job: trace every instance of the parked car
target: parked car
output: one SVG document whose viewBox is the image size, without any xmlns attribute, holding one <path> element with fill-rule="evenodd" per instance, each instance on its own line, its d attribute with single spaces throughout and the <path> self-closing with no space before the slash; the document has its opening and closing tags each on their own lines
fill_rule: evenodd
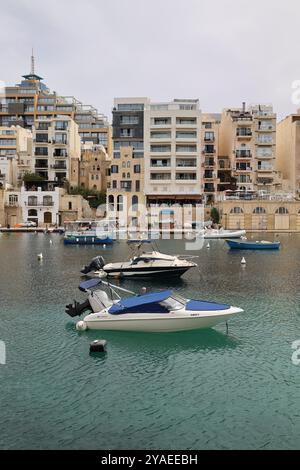
<svg viewBox="0 0 300 470">
<path fill-rule="evenodd" d="M 25 221 L 27 222 L 20 223 L 15 225 L 16 228 L 22 228 L 22 227 L 26 228 L 35 227 L 37 226 L 36 222 L 30 221 Z"/>
</svg>

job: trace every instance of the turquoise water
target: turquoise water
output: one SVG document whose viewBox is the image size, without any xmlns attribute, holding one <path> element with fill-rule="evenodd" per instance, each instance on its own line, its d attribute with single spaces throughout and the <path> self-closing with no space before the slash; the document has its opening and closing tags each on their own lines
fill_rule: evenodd
<svg viewBox="0 0 300 470">
<path fill-rule="evenodd" d="M 124 242 L 115 244 L 113 248 L 64 246 L 60 235 L 28 234 L 1 234 L 0 239 L 0 339 L 6 342 L 7 364 L 0 366 L 0 449 L 64 449 L 144 449 L 293 449 L 300 448 L 300 367 L 292 364 L 292 342 L 300 338 L 299 282 L 300 278 L 299 235 L 279 235 L 283 248 L 278 252 L 245 252 L 247 267 L 240 266 L 241 252 L 230 253 L 222 240 L 210 241 L 210 249 L 204 248 L 196 253 L 200 271 L 189 271 L 174 287 L 186 296 L 231 303 L 244 308 L 245 312 L 230 321 L 228 337 L 223 324 L 212 330 L 165 334 L 76 332 L 74 321 L 64 313 L 64 306 L 75 298 L 79 300 L 85 297 L 76 289 L 80 279 L 79 269 L 95 255 L 101 254 L 109 261 L 123 259 L 129 249 Z M 107 354 L 100 356 L 89 356 L 89 343 L 95 338 L 105 338 L 108 342 Z M 159 241 L 161 250 L 170 253 L 183 253 L 184 241 Z M 123 282 L 124 287 L 139 289 L 145 282 Z M 163 288 L 173 285 L 156 281 L 152 288 Z M 44 256 L 42 263 L 36 257 L 41 251 Z"/>
</svg>

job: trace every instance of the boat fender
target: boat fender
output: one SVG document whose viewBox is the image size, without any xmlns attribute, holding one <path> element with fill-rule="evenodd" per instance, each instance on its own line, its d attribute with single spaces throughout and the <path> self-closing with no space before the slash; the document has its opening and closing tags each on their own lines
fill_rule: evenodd
<svg viewBox="0 0 300 470">
<path fill-rule="evenodd" d="M 103 339 L 104 340 L 95 340 L 91 343 L 90 344 L 90 353 L 97 352 L 106 352 L 106 349 L 107 341 Z"/>
<path fill-rule="evenodd" d="M 79 331 L 85 331 L 87 328 L 86 322 L 84 321 L 80 321 L 78 322 L 77 322 L 76 326 L 76 330 Z"/>
</svg>

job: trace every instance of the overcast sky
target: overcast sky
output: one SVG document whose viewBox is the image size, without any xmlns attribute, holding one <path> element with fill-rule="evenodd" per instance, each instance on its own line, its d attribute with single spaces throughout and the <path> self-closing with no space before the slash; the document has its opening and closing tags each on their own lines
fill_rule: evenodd
<svg viewBox="0 0 300 470">
<path fill-rule="evenodd" d="M 165 101 L 175 98 L 199 98 L 202 112 L 221 112 L 222 108 L 239 106 L 243 100 L 249 103 L 272 103 L 280 118 L 296 110 L 300 106 L 292 103 L 292 82 L 300 79 L 299 37 L 300 13 L 300 0 L 55 0 L 42 1 L 37 0 L 0 0 L 1 26 L 0 30 L 1 50 L 0 80 L 10 85 L 19 82 L 21 75 L 30 71 L 31 48 L 34 47 L 36 59 L 36 72 L 45 78 L 46 85 L 63 95 L 74 95 L 86 104 L 92 104 L 111 118 L 113 97 L 128 96 L 148 96 L 154 101 Z"/>
</svg>

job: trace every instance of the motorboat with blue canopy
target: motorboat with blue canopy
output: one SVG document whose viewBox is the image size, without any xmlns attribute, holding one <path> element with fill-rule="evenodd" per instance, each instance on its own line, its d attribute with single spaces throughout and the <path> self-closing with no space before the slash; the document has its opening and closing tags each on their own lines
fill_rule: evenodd
<svg viewBox="0 0 300 470">
<path fill-rule="evenodd" d="M 188 330 L 212 327 L 221 322 L 226 321 L 233 316 L 243 311 L 241 308 L 232 306 L 228 304 L 199 300 L 187 299 L 171 290 L 166 290 L 158 292 L 137 294 L 99 279 L 93 279 L 80 284 L 80 290 L 88 293 L 88 299 L 81 304 L 76 302 L 67 306 L 66 313 L 73 317 L 78 316 L 87 311 L 91 312 L 75 325 L 78 330 L 92 329 L 109 330 L 143 331 L 148 332 L 168 332 Z M 116 289 L 132 295 L 129 297 L 121 298 Z"/>
</svg>

